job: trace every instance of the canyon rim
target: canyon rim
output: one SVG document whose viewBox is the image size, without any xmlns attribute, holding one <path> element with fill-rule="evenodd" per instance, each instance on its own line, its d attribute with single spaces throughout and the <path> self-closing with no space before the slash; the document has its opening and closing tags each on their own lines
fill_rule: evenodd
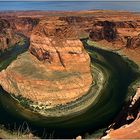
<svg viewBox="0 0 140 140">
<path fill-rule="evenodd" d="M 104 139 L 108 138 L 125 139 L 136 139 L 140 138 L 140 115 L 139 111 L 140 107 L 140 31 L 140 12 L 134 12 L 107 10 L 59 11 L 0 11 L 0 84 L 1 88 L 0 93 L 0 109 L 1 113 L 0 122 L 0 138 L 23 138 L 27 139 L 34 138 L 81 138 L 99 138 Z"/>
</svg>

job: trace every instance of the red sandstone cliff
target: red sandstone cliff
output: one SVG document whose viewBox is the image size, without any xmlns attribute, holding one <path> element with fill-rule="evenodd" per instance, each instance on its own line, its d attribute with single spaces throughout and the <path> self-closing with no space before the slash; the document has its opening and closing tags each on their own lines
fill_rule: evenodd
<svg viewBox="0 0 140 140">
<path fill-rule="evenodd" d="M 27 17 L 19 18 L 12 16 L 14 17 L 0 17 L 0 50 L 4 51 L 4 50 L 8 49 L 8 48 L 13 46 L 19 42 L 20 42 L 21 36 L 20 38 L 20 34 L 22 34 L 27 37 L 30 37 L 30 35 L 34 27 L 38 24 L 39 20 L 38 18 L 31 18 Z"/>
<path fill-rule="evenodd" d="M 112 125 L 109 126 L 107 133 L 107 135 L 102 138 L 121 139 L 140 139 L 140 105 L 140 88 L 138 88 L 136 94 L 130 100 L 123 108 L 121 112 L 117 115 L 115 120 L 113 121 Z"/>
<path fill-rule="evenodd" d="M 16 95 L 20 95 L 33 101 L 40 102 L 49 106 L 60 104 L 64 104 L 77 99 L 86 93 L 89 89 L 92 81 L 92 77 L 90 71 L 90 59 L 83 47 L 83 45 L 80 40 L 76 36 L 77 32 L 75 31 L 73 27 L 69 26 L 67 22 L 62 21 L 57 18 L 51 18 L 49 21 L 45 20 L 40 21 L 40 23 L 34 29 L 30 38 L 30 45 L 29 50 L 31 54 L 29 52 L 22 55 L 10 65 L 9 65 L 7 69 L 2 71 L 0 74 L 0 83 L 6 92 L 12 93 Z"/>
<path fill-rule="evenodd" d="M 0 13 L 1 18 L 0 21 L 0 42 L 2 42 L 4 49 L 8 47 L 8 41 L 11 36 L 10 34 L 14 32 L 20 32 L 31 38 L 31 42 L 30 51 L 33 54 L 27 53 L 19 57 L 19 60 L 14 61 L 7 69 L 1 73 L 1 79 L 0 81 L 6 91 L 15 93 L 17 95 L 21 92 L 24 97 L 27 97 L 35 101 L 39 100 L 42 101 L 50 100 L 52 104 L 66 103 L 67 102 L 77 98 L 82 95 L 84 90 L 87 91 L 88 87 L 91 82 L 91 76 L 89 73 L 89 59 L 87 55 L 83 50 L 83 47 L 81 43 L 77 38 L 77 36 L 87 37 L 88 33 L 91 40 L 107 46 L 112 49 L 115 48 L 123 48 L 120 53 L 128 57 L 134 61 L 138 64 L 140 64 L 140 56 L 139 58 L 140 50 L 140 13 L 121 12 L 107 11 L 99 11 L 69 12 L 64 13 L 62 12 L 34 12 Z M 127 114 L 122 115 L 124 119 L 121 118 L 116 121 L 120 124 L 117 130 L 113 130 L 107 135 L 111 138 L 139 138 L 139 122 L 139 114 L 135 113 L 136 109 L 132 110 L 132 116 Z M 122 120 L 126 121 L 124 124 L 127 124 L 122 129 L 121 124 Z M 46 94 L 45 90 L 49 92 L 47 93 L 52 93 L 52 89 L 54 89 L 54 95 Z M 128 117 L 132 123 L 128 124 L 126 123 L 127 121 Z M 128 105 L 126 108 L 126 113 L 130 109 Z M 88 81 L 84 81 L 87 85 L 82 84 L 83 79 Z M 13 31 L 9 34 L 7 29 Z M 39 20 L 43 20 L 38 25 Z M 51 85 L 49 80 L 53 80 Z M 56 94 L 59 91 L 60 95 Z M 61 77 L 62 80 L 58 81 Z M 6 30 L 6 36 L 4 33 Z M 58 75 L 62 75 L 59 78 Z M 71 88 L 68 88 L 70 84 Z M 83 87 L 79 90 L 79 87 Z M 64 92 L 60 92 L 63 89 Z M 86 59 L 82 58 L 86 57 Z"/>
</svg>

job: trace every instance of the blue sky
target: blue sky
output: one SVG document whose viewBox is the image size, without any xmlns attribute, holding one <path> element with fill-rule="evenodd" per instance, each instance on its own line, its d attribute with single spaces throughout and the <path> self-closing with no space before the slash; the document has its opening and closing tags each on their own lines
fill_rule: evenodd
<svg viewBox="0 0 140 140">
<path fill-rule="evenodd" d="M 1 1 L 87 1 L 85 0 L 0 0 Z M 86 0 L 89 1 L 112 1 L 110 2 L 117 1 L 127 1 L 125 2 L 129 1 L 133 1 L 131 2 L 136 1 L 140 1 L 140 0 Z"/>
<path fill-rule="evenodd" d="M 0 0 L 0 11 L 11 10 L 47 10 L 69 11 L 84 10 L 98 9 L 113 10 L 120 10 L 140 12 L 140 0 L 134 0 L 136 1 L 128 0 L 87 0 L 88 1 L 90 2 L 87 2 L 84 0 L 62 0 L 59 2 L 60 0 Z M 66 2 L 68 1 L 78 1 L 76 2 Z M 83 4 L 82 2 L 80 4 L 80 1 L 84 1 L 85 1 Z M 27 1 L 33 1 L 29 3 Z M 40 1 L 44 1 L 45 2 L 40 2 Z M 103 2 L 98 2 L 101 1 Z M 9 1 L 11 2 L 8 2 Z M 13 1 L 15 2 L 12 2 Z M 55 1 L 57 2 L 54 2 Z"/>
</svg>

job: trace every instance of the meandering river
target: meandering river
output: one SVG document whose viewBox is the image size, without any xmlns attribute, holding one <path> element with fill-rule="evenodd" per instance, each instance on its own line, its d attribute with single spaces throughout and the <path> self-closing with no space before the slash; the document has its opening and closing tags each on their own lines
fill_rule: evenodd
<svg viewBox="0 0 140 140">
<path fill-rule="evenodd" d="M 34 113 L 29 110 L 24 108 L 7 93 L 1 87 L 0 92 L 0 110 L 2 115 L 0 117 L 0 122 L 6 126 L 10 124 L 12 129 L 15 121 L 19 125 L 26 121 L 32 129 L 36 131 L 36 133 L 41 135 L 44 128 L 45 128 L 48 134 L 53 132 L 53 138 L 73 138 L 78 135 L 81 135 L 87 132 L 93 132 L 98 129 L 107 126 L 109 123 L 118 112 L 121 108 L 128 94 L 128 87 L 131 83 L 135 81 L 138 75 L 133 70 L 130 65 L 126 62 L 124 58 L 117 54 L 112 52 L 106 51 L 92 46 L 88 46 L 85 42 L 84 44 L 85 48 L 89 54 L 91 58 L 91 68 L 93 73 L 94 81 L 93 85 L 89 91 L 88 96 L 84 97 L 83 104 L 80 106 L 88 106 L 83 109 L 79 110 L 74 113 L 62 116 L 55 116 L 45 117 L 37 113 Z M 5 68 L 12 60 L 16 58 L 16 57 L 12 55 L 8 58 L 4 58 L 4 60 L 0 62 L 1 68 L 1 70 Z"/>
</svg>

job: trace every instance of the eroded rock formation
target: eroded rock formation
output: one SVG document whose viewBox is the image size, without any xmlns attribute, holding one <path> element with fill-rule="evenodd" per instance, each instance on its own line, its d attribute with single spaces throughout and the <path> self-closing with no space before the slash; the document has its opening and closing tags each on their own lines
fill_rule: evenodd
<svg viewBox="0 0 140 140">
<path fill-rule="evenodd" d="M 21 33 L 29 37 L 31 36 L 30 54 L 28 51 L 17 58 L 8 68 L 0 73 L 0 83 L 7 92 L 15 94 L 17 96 L 22 96 L 36 102 L 39 101 L 49 106 L 53 105 L 62 104 L 75 100 L 84 94 L 88 89 L 92 79 L 90 74 L 89 61 L 89 57 L 83 49 L 81 42 L 77 38 L 76 30 L 82 37 L 90 33 L 90 38 L 94 41 L 102 41 L 101 45 L 109 46 L 112 50 L 117 45 L 116 49 L 124 47 L 124 49 L 120 53 L 126 56 L 140 64 L 140 56 L 139 58 L 140 50 L 140 36 L 139 38 L 140 30 L 140 14 L 136 13 L 111 11 L 98 11 L 70 12 L 58 12 L 60 13 L 34 11 L 24 12 L 23 11 L 14 13 L 10 12 L 0 13 L 1 18 L 0 19 L 0 41 L 3 45 L 3 49 L 7 48 L 9 43 L 13 37 L 13 32 Z M 123 119 L 120 117 L 115 123 L 116 130 L 110 132 L 107 136 L 109 138 L 138 138 L 139 134 L 139 125 L 140 121 L 136 106 L 132 99 L 122 113 Z M 131 107 L 131 101 L 135 105 Z M 129 122 L 129 125 L 123 125 Z M 39 24 L 37 23 L 42 20 Z M 137 103 L 139 103 L 138 99 Z"/>
<path fill-rule="evenodd" d="M 92 81 L 92 77 L 90 71 L 90 59 L 87 53 L 86 53 L 80 40 L 76 38 L 76 32 L 73 28 L 68 26 L 67 22 L 62 21 L 57 18 L 51 18 L 49 21 L 43 20 L 39 23 L 37 27 L 33 30 L 30 41 L 30 47 L 29 49 L 32 54 L 28 53 L 23 54 L 16 60 L 5 70 L 2 71 L 0 75 L 0 83 L 4 89 L 9 93 L 15 94 L 16 96 L 21 95 L 24 97 L 36 102 L 40 102 L 49 106 L 60 104 L 64 104 L 77 99 L 86 93 L 89 89 L 90 85 Z"/>
<path fill-rule="evenodd" d="M 92 41 L 102 41 L 102 44 L 106 44 L 107 45 L 116 47 L 123 46 L 127 48 L 131 48 L 133 49 L 139 47 L 139 35 L 140 31 L 139 22 L 135 21 L 119 21 L 115 19 L 111 21 L 108 19 L 109 20 L 104 20 L 102 18 L 99 20 L 95 21 L 95 24 L 94 22 L 93 26 L 90 31 L 89 36 Z"/>
<path fill-rule="evenodd" d="M 140 137 L 140 126 L 139 128 L 140 122 L 140 105 L 139 107 L 140 101 L 140 88 L 138 88 L 135 95 L 131 98 L 123 108 L 119 114 L 118 114 L 116 118 L 113 122 L 112 125 L 110 125 L 107 131 L 107 135 L 102 138 L 121 139 L 133 139 L 131 138 L 139 139 Z"/>
<path fill-rule="evenodd" d="M 1 50 L 3 51 L 19 43 L 20 41 L 21 43 L 21 36 L 25 36 L 29 38 L 32 31 L 34 27 L 38 24 L 39 20 L 38 18 L 20 17 L 22 18 L 12 17 L 8 18 L 4 17 L 2 18 L 0 18 L 0 52 Z"/>
<path fill-rule="evenodd" d="M 140 33 L 138 36 L 130 37 L 131 36 L 127 37 L 127 41 L 126 48 L 134 48 L 132 49 L 139 47 L 140 47 Z"/>
<path fill-rule="evenodd" d="M 93 25 L 93 28 L 89 35 L 89 37 L 93 40 L 97 41 L 105 39 L 106 40 L 110 42 L 110 41 L 114 41 L 117 37 L 117 31 L 115 25 L 115 23 L 113 22 L 108 21 L 104 21 L 102 22 L 100 21 L 96 23 Z"/>
</svg>

